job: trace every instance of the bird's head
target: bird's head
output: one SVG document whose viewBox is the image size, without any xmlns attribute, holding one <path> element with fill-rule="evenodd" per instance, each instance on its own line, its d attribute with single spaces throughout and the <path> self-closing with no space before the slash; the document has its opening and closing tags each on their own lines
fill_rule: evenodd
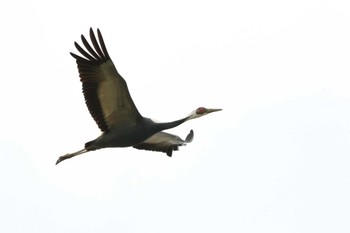
<svg viewBox="0 0 350 233">
<path fill-rule="evenodd" d="M 195 110 L 189 115 L 188 120 L 198 118 L 206 115 L 213 112 L 220 111 L 223 109 L 211 109 L 203 107 L 200 107 Z"/>
</svg>

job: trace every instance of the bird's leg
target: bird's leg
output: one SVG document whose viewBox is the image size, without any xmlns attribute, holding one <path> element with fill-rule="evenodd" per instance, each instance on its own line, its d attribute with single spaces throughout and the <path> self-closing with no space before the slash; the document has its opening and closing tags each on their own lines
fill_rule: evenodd
<svg viewBox="0 0 350 233">
<path fill-rule="evenodd" d="M 85 148 L 76 152 L 64 155 L 59 157 L 57 161 L 56 160 L 56 165 L 64 160 L 68 159 L 73 157 L 87 152 L 87 151 Z"/>
</svg>

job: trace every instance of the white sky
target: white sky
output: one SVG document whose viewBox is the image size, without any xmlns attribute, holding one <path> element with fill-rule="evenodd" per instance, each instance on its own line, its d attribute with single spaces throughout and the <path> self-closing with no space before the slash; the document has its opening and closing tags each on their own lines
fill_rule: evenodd
<svg viewBox="0 0 350 233">
<path fill-rule="evenodd" d="M 8 1 L 0 4 L 2 86 L 0 96 L 2 111 L 0 124 L 0 185 L 0 232 L 33 232 L 37 233 L 76 232 L 237 232 L 248 233 L 350 232 L 350 2 L 345 0 L 247 1 L 93 1 Z M 161 120 L 174 120 L 184 116 L 199 106 L 223 108 L 223 111 L 184 124 L 170 131 L 183 137 L 193 128 L 195 133 L 194 141 L 169 158 L 163 154 L 132 149 L 106 149 L 86 154 L 64 162 L 58 166 L 54 165 L 58 156 L 81 149 L 85 142 L 101 134 L 85 107 L 75 61 L 68 53 L 75 50 L 73 42 L 80 41 L 80 34 L 88 35 L 89 27 L 101 29 L 109 52 L 119 71 L 127 81 L 135 103 L 143 115 Z"/>
</svg>

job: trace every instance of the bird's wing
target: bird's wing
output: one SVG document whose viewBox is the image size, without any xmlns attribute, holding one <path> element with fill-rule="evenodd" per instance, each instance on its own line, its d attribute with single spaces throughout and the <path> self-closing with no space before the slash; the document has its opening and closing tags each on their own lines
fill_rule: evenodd
<svg viewBox="0 0 350 233">
<path fill-rule="evenodd" d="M 189 134 L 187 136 L 185 140 L 183 140 L 179 137 L 175 135 L 164 132 L 159 132 L 155 134 L 140 144 L 133 146 L 134 148 L 139 149 L 149 150 L 153 151 L 157 151 L 166 153 L 169 157 L 171 157 L 173 151 L 177 151 L 180 145 L 181 146 L 186 145 L 186 143 L 190 143 L 193 139 L 194 135 L 194 133 L 192 129 Z"/>
<path fill-rule="evenodd" d="M 101 130 L 105 132 L 112 128 L 120 126 L 122 127 L 126 125 L 130 126 L 135 125 L 142 117 L 135 105 L 129 93 L 127 85 L 125 81 L 118 72 L 109 56 L 100 31 L 97 28 L 98 42 L 93 31 L 90 27 L 90 36 L 92 47 L 82 34 L 81 38 L 85 48 L 84 49 L 75 42 L 75 46 L 82 56 L 71 53 L 71 54 L 76 60 L 83 88 L 84 97 L 89 111 L 95 121 Z"/>
</svg>

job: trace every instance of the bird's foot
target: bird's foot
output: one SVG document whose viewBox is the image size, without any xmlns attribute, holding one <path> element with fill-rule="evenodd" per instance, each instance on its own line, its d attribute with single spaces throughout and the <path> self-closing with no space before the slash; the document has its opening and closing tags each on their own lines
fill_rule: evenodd
<svg viewBox="0 0 350 233">
<path fill-rule="evenodd" d="M 72 157 L 72 154 L 65 154 L 67 155 L 60 156 L 56 162 L 56 165 L 63 161 Z"/>
</svg>

